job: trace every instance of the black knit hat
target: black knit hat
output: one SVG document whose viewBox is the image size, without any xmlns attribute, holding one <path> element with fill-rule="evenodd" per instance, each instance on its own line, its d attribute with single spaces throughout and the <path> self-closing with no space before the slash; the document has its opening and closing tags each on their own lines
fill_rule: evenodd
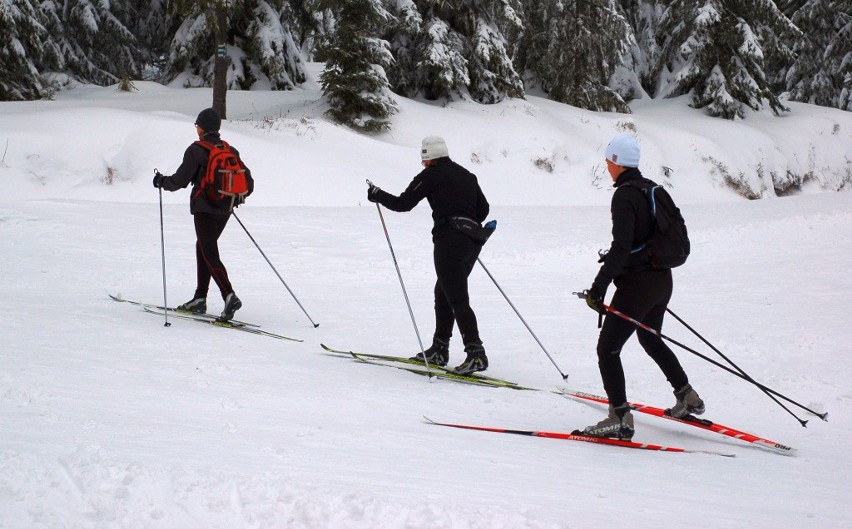
<svg viewBox="0 0 852 529">
<path fill-rule="evenodd" d="M 217 111 L 212 108 L 208 108 L 201 111 L 198 115 L 195 124 L 201 128 L 205 132 L 216 132 L 220 130 L 221 123 L 221 119 Z"/>
</svg>

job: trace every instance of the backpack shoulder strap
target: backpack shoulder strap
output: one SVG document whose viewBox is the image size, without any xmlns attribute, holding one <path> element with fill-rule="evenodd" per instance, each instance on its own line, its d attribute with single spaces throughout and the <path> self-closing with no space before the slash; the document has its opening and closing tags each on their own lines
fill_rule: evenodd
<svg viewBox="0 0 852 529">
<path fill-rule="evenodd" d="M 204 140 L 198 140 L 194 143 L 204 148 L 208 151 L 212 151 L 215 147 L 224 148 L 230 150 L 229 144 L 223 140 L 222 140 L 220 144 L 216 145 L 208 141 Z"/>
</svg>

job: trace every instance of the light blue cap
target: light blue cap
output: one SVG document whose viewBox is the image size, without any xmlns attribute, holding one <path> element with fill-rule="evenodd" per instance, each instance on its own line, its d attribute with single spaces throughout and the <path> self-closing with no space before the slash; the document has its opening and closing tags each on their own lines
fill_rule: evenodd
<svg viewBox="0 0 852 529">
<path fill-rule="evenodd" d="M 620 133 L 613 138 L 608 145 L 605 152 L 606 159 L 615 164 L 625 167 L 638 167 L 640 158 L 640 150 L 638 142 L 633 135 L 626 133 Z"/>
</svg>

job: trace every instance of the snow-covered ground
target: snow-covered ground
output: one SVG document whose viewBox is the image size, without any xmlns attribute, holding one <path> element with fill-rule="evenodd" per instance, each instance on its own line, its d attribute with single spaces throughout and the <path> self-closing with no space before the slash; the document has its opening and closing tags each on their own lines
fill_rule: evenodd
<svg viewBox="0 0 852 529">
<path fill-rule="evenodd" d="M 402 99 L 393 130 L 376 138 L 359 135 L 324 120 L 317 89 L 286 93 L 231 92 L 223 136 L 239 148 L 256 177 L 257 192 L 237 214 L 319 326 L 315 330 L 241 228 L 233 221 L 221 239 L 221 252 L 244 306 L 237 317 L 305 342 L 287 342 L 175 319 L 165 328 L 162 317 L 110 301 L 106 293 L 154 303 L 163 301 L 158 193 L 150 185 L 153 167 L 173 173 L 194 134 L 193 117 L 212 100 L 209 89 L 183 90 L 140 82 L 135 93 L 79 86 L 50 102 L 0 103 L 0 173 L 6 197 L 0 213 L 0 528 L 580 528 L 622 525 L 639 528 L 842 528 L 852 526 L 848 449 L 852 419 L 850 298 L 852 259 L 852 114 L 795 103 L 785 117 L 757 114 L 737 123 L 708 118 L 679 101 L 640 102 L 632 115 L 594 114 L 533 97 L 492 106 L 456 103 L 444 107 Z M 831 413 L 827 423 L 790 404 L 792 412 L 810 421 L 806 429 L 756 388 L 680 349 L 678 355 L 708 407 L 707 417 L 799 448 L 795 458 L 775 455 L 732 439 L 636 414 L 637 441 L 736 453 L 736 458 L 638 451 L 572 442 L 457 430 L 428 425 L 423 418 L 509 428 L 566 431 L 595 422 L 606 412 L 601 407 L 568 401 L 552 393 L 485 388 L 426 378 L 325 354 L 319 345 L 389 354 L 413 354 L 419 348 L 375 206 L 365 201 L 365 178 L 397 194 L 419 170 L 419 140 L 430 133 L 446 136 L 452 157 L 478 174 L 499 227 L 480 257 L 576 389 L 602 393 L 595 355 L 596 315 L 570 293 L 588 287 L 597 270 L 597 250 L 609 245 L 609 185 L 602 162 L 605 143 L 619 130 L 635 130 L 641 140 L 645 175 L 669 183 L 689 225 L 694 255 L 676 272 L 672 309 L 754 378 L 812 409 Z M 489 374 L 547 390 L 563 385 L 560 375 L 482 269 L 471 275 L 472 300 L 491 363 Z M 428 205 L 407 214 L 383 212 L 422 338 L 428 341 L 432 330 L 432 271 Z M 163 195 L 168 303 L 188 300 L 194 288 L 193 234 L 186 191 Z M 634 338 L 623 351 L 629 398 L 666 407 L 674 403 L 669 386 Z M 811 175 L 800 192 L 777 199 L 769 178 L 787 173 Z M 663 333 L 717 359 L 715 354 L 672 319 Z M 762 200 L 747 201 L 724 184 L 725 174 L 761 192 Z M 457 339 L 451 346 L 451 363 L 464 357 Z M 214 294 L 210 311 L 222 310 Z"/>
</svg>

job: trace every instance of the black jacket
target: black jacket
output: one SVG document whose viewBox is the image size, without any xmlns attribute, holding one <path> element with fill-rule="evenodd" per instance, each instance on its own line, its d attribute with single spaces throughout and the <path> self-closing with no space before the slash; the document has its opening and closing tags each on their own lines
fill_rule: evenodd
<svg viewBox="0 0 852 529">
<path fill-rule="evenodd" d="M 162 181 L 162 188 L 168 191 L 174 191 L 187 187 L 191 182 L 193 186 L 190 198 L 190 209 L 192 214 L 201 213 L 220 215 L 230 215 L 229 203 L 223 202 L 212 202 L 202 193 L 198 192 L 201 181 L 205 175 L 209 156 L 209 151 L 196 143 L 192 143 L 186 150 L 181 164 L 174 175 L 165 177 Z M 204 140 L 216 144 L 221 142 L 220 134 L 216 133 L 205 133 Z M 248 186 L 248 195 L 252 194 L 254 185 L 250 169 L 246 166 L 246 178 Z M 239 152 L 231 145 L 232 152 L 239 158 Z"/>
<path fill-rule="evenodd" d="M 490 207 L 478 183 L 476 176 L 447 157 L 436 159 L 435 165 L 424 168 L 411 182 L 405 191 L 398 197 L 381 190 L 377 191 L 376 201 L 391 210 L 399 212 L 409 211 L 426 197 L 432 209 L 432 216 L 435 223 L 432 233 L 436 237 L 444 229 L 450 229 L 445 222 L 448 217 L 459 216 L 470 218 L 482 223 L 489 213 Z"/>
<path fill-rule="evenodd" d="M 594 288 L 601 294 L 605 292 L 610 283 L 622 275 L 634 273 L 650 268 L 650 261 L 646 251 L 631 252 L 649 240 L 653 232 L 654 223 L 649 202 L 642 190 L 632 185 L 625 185 L 629 182 L 648 182 L 637 168 L 629 168 L 619 176 L 614 185 L 616 189 L 611 200 L 612 231 L 613 241 L 594 282 Z"/>
</svg>

